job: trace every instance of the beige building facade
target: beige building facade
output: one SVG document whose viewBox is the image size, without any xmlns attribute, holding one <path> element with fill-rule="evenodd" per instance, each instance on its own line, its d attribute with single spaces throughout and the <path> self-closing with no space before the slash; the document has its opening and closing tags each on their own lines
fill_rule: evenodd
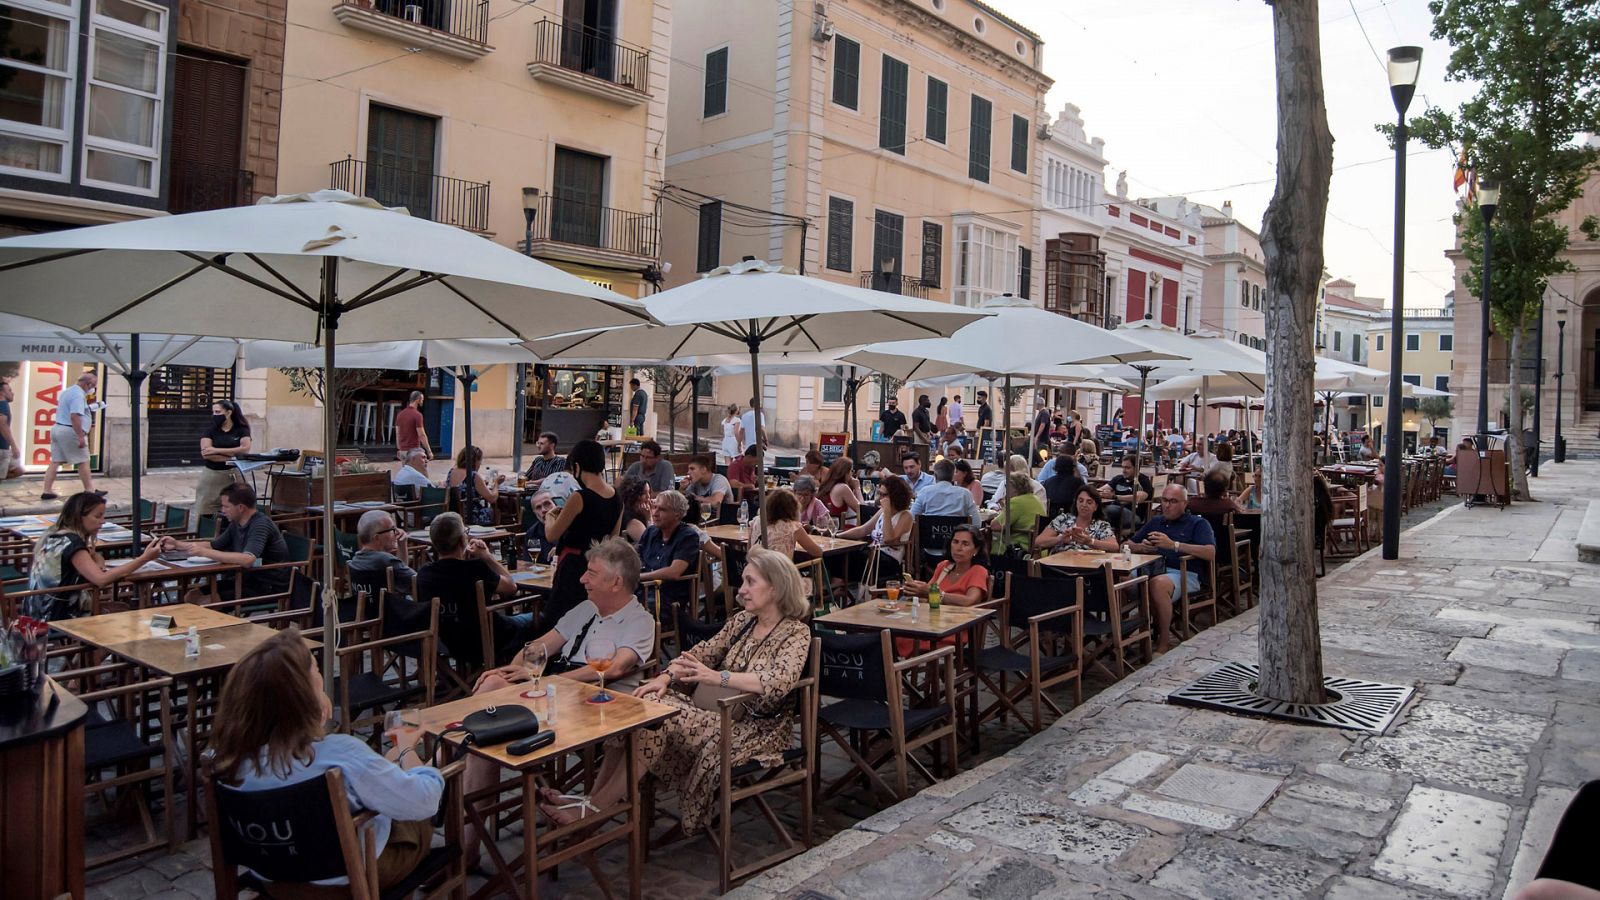
<svg viewBox="0 0 1600 900">
<path fill-rule="evenodd" d="M 872 286 L 944 302 L 974 305 L 1005 292 L 1036 298 L 1040 287 L 1037 253 L 1039 164 L 1044 95 L 1052 82 L 1042 71 L 1042 41 L 1028 29 L 974 0 L 845 0 L 804 4 L 677 0 L 674 6 L 672 92 L 669 105 L 663 235 L 669 287 L 749 255 L 842 283 Z M 762 390 L 770 428 L 779 444 L 805 444 L 822 431 L 839 430 L 843 408 L 842 383 L 836 379 L 767 376 Z M 747 406 L 752 388 L 747 375 L 717 378 L 714 402 Z M 876 417 L 877 391 L 861 390 L 863 430 Z M 702 416 L 713 429 L 721 416 L 713 409 Z"/>
<path fill-rule="evenodd" d="M 1402 379 L 1411 384 L 1447 392 L 1452 391 L 1455 378 L 1455 309 L 1449 305 L 1434 307 L 1415 307 L 1408 305 L 1403 320 Z M 1405 446 L 1422 445 L 1430 435 L 1438 434 L 1447 446 L 1459 430 L 1451 417 L 1431 418 L 1420 411 L 1421 401 L 1407 397 L 1403 402 L 1402 419 Z M 1366 366 L 1386 372 L 1390 371 L 1392 330 L 1389 310 L 1379 310 L 1372 314 L 1368 334 L 1371 350 Z M 1387 414 L 1386 397 L 1376 396 L 1372 398 L 1371 412 L 1374 435 L 1381 435 Z"/>
<path fill-rule="evenodd" d="M 334 188 L 350 191 L 524 251 L 530 232 L 532 256 L 630 296 L 642 296 L 660 258 L 657 192 L 664 172 L 672 0 L 470 0 L 461 3 L 438 0 L 289 0 L 277 189 L 286 193 Z M 425 415 L 435 445 L 459 449 L 463 423 L 460 384 L 434 370 L 386 373 L 358 402 L 375 404 L 372 428 L 353 431 L 355 409 L 349 409 L 341 442 L 377 449 L 393 445 L 387 429 L 395 406 L 413 387 L 429 394 Z M 248 414 L 265 417 L 258 445 L 319 446 L 319 411 L 276 370 L 243 372 L 239 388 Z M 472 399 L 474 441 L 491 457 L 511 454 L 515 368 L 502 365 L 482 369 Z M 624 376 L 614 369 L 556 369 L 529 380 L 534 424 L 544 397 L 588 397 L 594 418 L 626 402 Z"/>
</svg>

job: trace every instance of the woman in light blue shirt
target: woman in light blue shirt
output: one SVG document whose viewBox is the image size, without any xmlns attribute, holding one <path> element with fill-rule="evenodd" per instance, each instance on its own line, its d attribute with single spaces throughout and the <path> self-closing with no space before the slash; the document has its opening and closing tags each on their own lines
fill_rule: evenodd
<svg viewBox="0 0 1600 900">
<path fill-rule="evenodd" d="M 380 887 L 388 888 L 410 874 L 428 853 L 433 831 L 431 819 L 437 811 L 446 785 L 438 770 L 423 764 L 416 751 L 420 730 L 409 727 L 391 733 L 396 747 L 383 757 L 352 735 L 324 734 L 323 724 L 331 718 L 331 702 L 323 690 L 320 669 L 297 629 L 291 628 L 262 643 L 240 660 L 228 676 L 221 694 L 211 743 L 215 753 L 214 769 L 219 780 L 247 791 L 272 789 L 320 777 L 331 767 L 341 770 L 352 813 L 371 809 L 376 815 L 365 827 L 373 831 Z M 315 883 L 344 884 L 348 879 L 340 878 Z"/>
</svg>

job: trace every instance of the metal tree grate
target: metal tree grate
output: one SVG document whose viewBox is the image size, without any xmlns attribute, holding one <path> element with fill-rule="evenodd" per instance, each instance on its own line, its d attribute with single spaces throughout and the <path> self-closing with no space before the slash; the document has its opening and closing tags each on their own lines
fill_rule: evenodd
<svg viewBox="0 0 1600 900">
<path fill-rule="evenodd" d="M 1323 704 L 1302 704 L 1288 703 L 1263 697 L 1256 690 L 1260 667 L 1255 663 L 1230 662 L 1168 695 L 1169 703 L 1381 734 L 1394 719 L 1415 690 L 1411 687 L 1340 677 L 1326 677 L 1323 682 L 1331 700 Z"/>
</svg>

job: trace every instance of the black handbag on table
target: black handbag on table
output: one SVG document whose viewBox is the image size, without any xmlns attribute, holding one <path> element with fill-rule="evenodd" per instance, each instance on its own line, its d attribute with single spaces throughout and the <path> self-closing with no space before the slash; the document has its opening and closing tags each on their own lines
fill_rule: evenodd
<svg viewBox="0 0 1600 900">
<path fill-rule="evenodd" d="M 484 747 L 507 743 L 539 732 L 538 717 L 528 708 L 517 705 L 505 706 L 493 706 L 467 715 L 458 728 L 452 730 L 466 733 L 465 743 L 475 746 Z"/>
</svg>

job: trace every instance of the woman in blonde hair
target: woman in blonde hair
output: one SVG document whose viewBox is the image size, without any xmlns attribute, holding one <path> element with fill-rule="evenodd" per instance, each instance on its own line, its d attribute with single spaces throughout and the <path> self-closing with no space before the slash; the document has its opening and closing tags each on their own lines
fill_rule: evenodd
<svg viewBox="0 0 1600 900">
<path fill-rule="evenodd" d="M 722 437 L 719 449 L 723 464 L 729 463 L 740 456 L 743 447 L 746 446 L 740 418 L 739 407 L 735 404 L 730 404 L 726 409 L 726 414 L 722 424 Z"/>
<path fill-rule="evenodd" d="M 731 616 L 720 632 L 675 658 L 666 672 L 635 689 L 635 696 L 673 706 L 680 712 L 653 731 L 640 734 L 639 749 L 642 766 L 679 795 L 682 831 L 691 835 L 706 827 L 720 771 L 720 714 L 711 703 L 698 703 L 693 695 L 700 686 L 728 688 L 756 696 L 733 725 L 731 765 L 737 767 L 753 760 L 772 767 L 794 743 L 794 711 L 789 695 L 804 673 L 812 636 L 804 619 L 809 608 L 799 572 L 791 560 L 773 550 L 751 549 L 737 597 L 743 610 Z M 619 802 L 626 792 L 623 743 L 616 741 L 607 753 L 591 798 L 563 796 L 550 788 L 540 791 L 542 810 L 555 822 L 565 825 Z"/>
</svg>

